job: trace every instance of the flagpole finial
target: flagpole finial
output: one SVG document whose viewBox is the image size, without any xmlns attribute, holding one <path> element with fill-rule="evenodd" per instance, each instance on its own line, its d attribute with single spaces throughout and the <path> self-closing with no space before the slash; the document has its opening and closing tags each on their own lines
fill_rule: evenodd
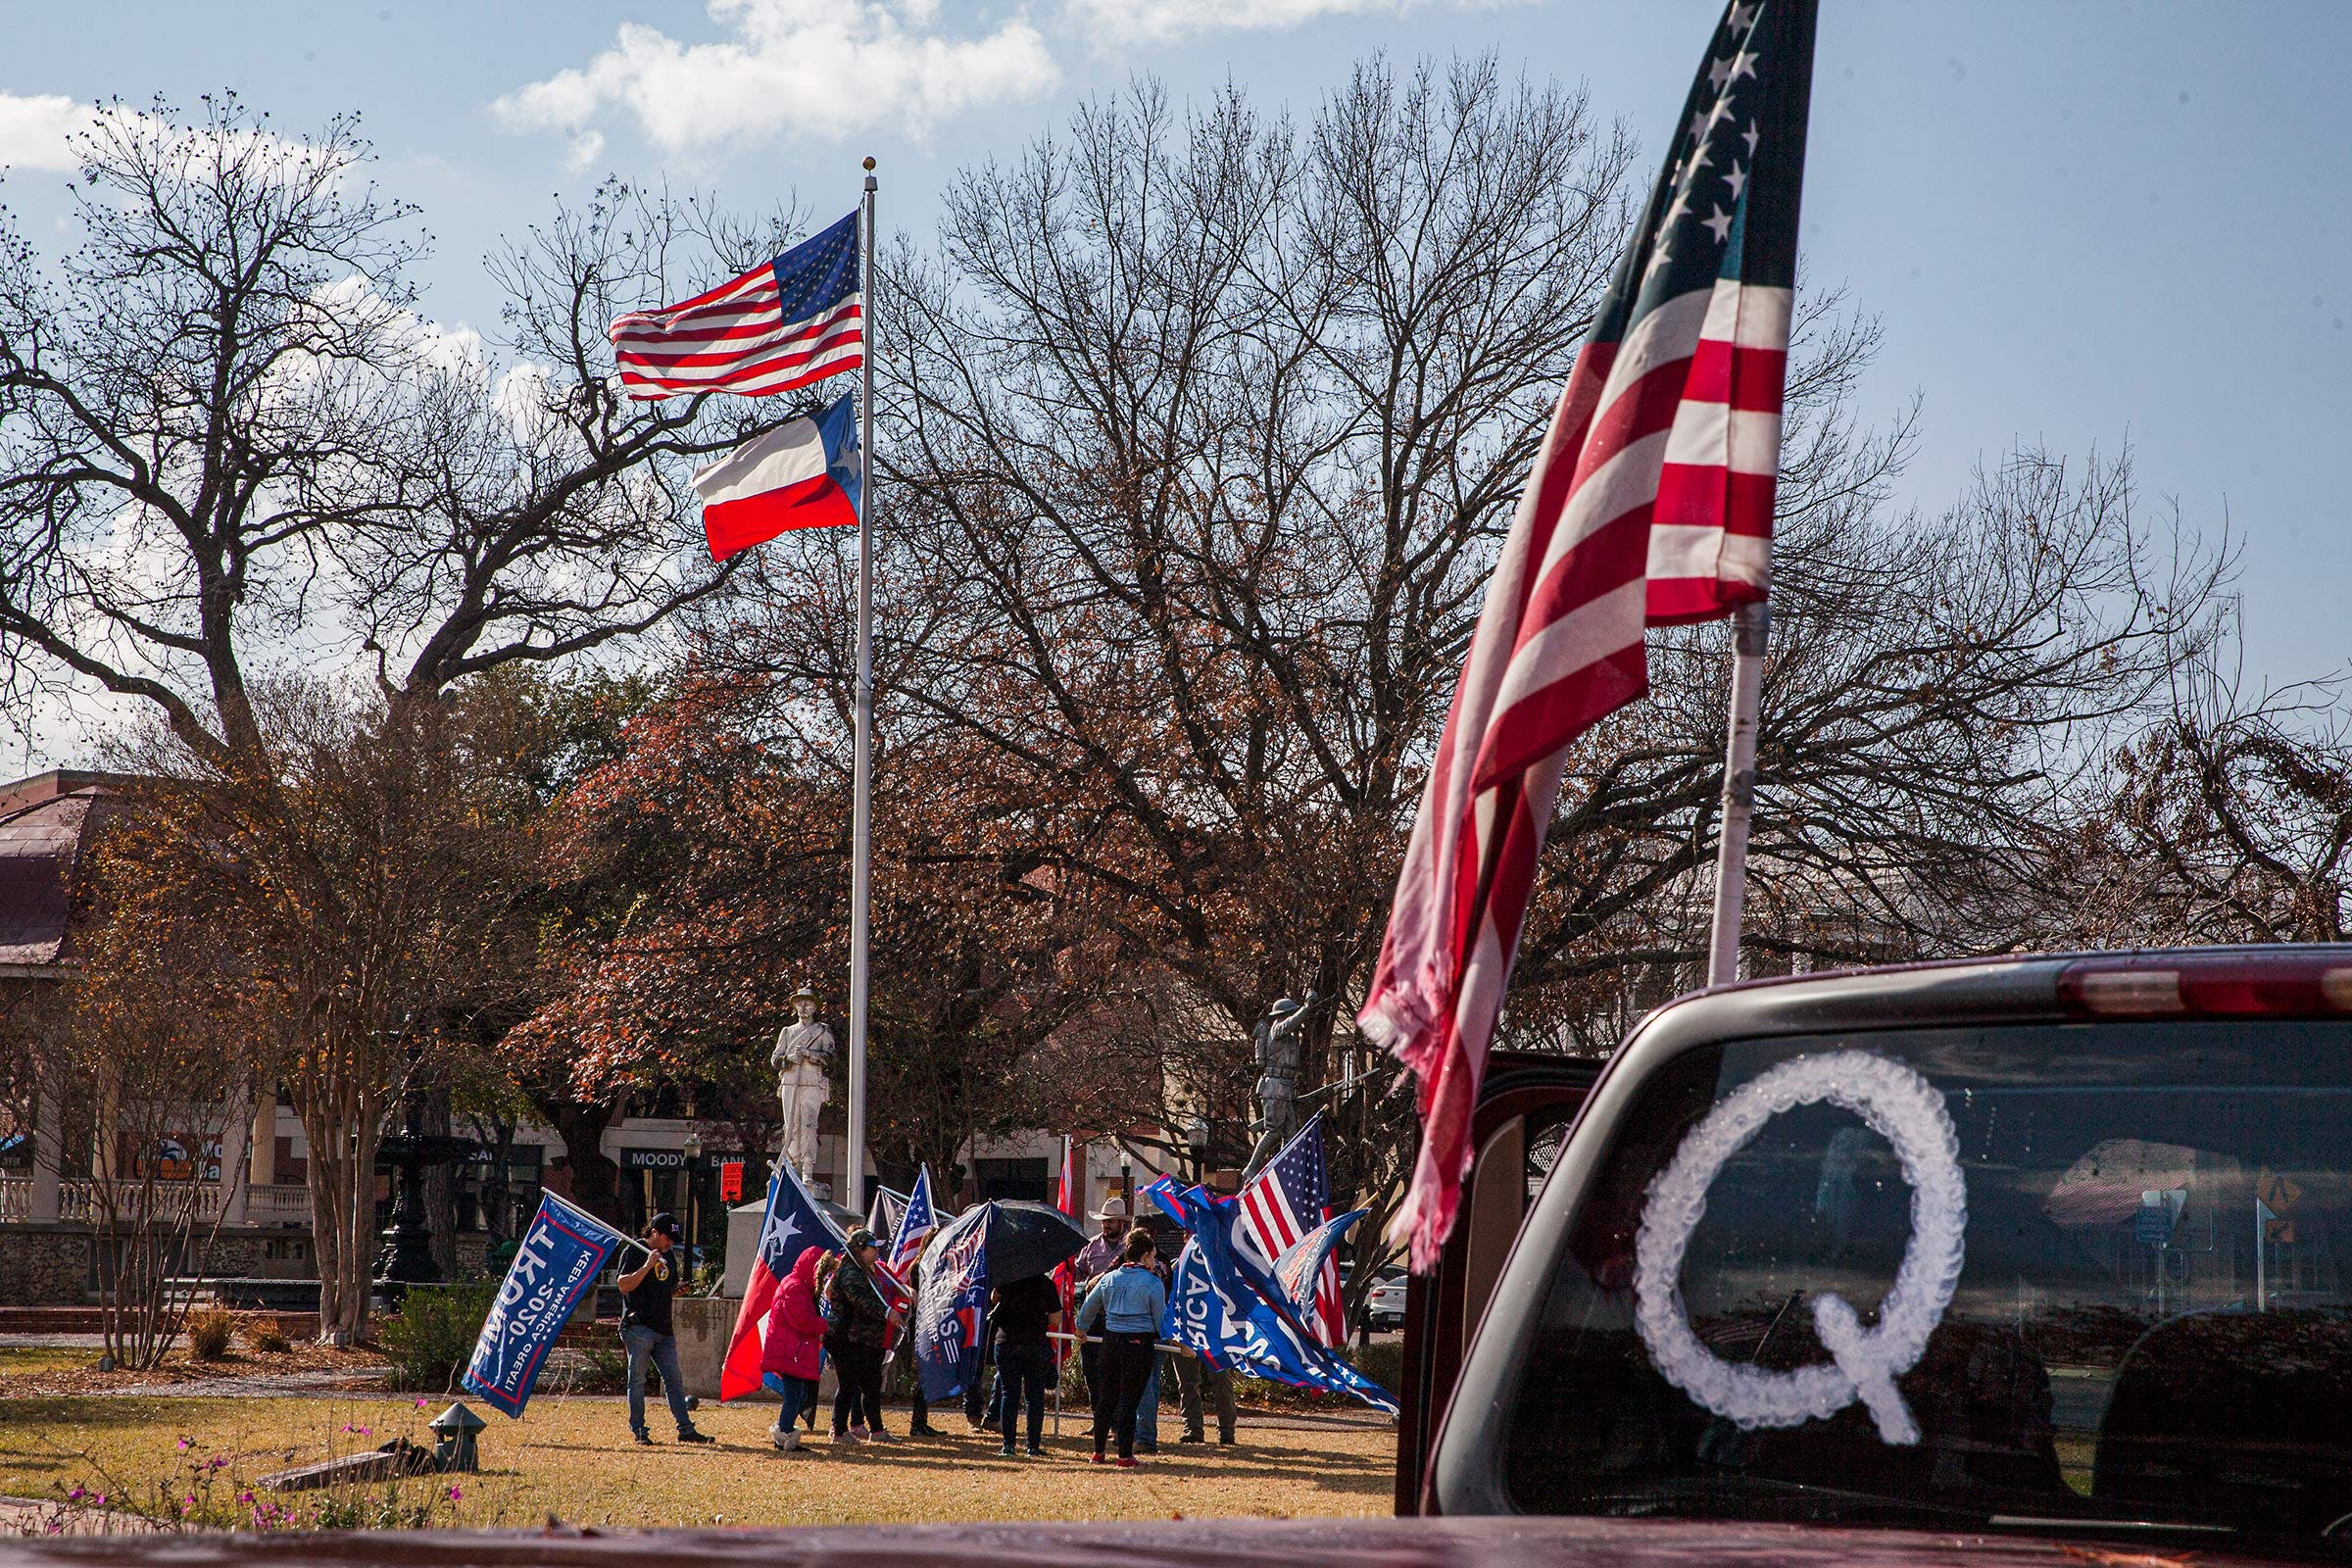
<svg viewBox="0 0 2352 1568">
<path fill-rule="evenodd" d="M 876 169 L 876 161 L 872 156 L 867 156 L 862 161 L 862 167 L 869 174 Z"/>
</svg>

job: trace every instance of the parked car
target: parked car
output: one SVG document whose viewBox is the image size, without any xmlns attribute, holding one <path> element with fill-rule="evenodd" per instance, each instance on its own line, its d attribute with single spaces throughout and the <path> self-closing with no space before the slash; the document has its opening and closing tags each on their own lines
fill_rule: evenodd
<svg viewBox="0 0 2352 1568">
<path fill-rule="evenodd" d="M 1912 1560 L 2073 1555 L 2103 1562 L 2342 1554 L 2352 1540 L 2352 946 L 2124 953 L 1916 966 L 1726 987 L 1670 1004 L 1640 1025 L 1590 1092 L 1494 1078 L 1473 1140 L 1481 1155 L 1440 1276 L 1417 1282 L 1405 1371 L 1400 1512 L 1573 1519 L 1624 1557 L 1736 1549 L 1724 1530 L 1772 1528 L 1776 1561 L 1876 1558 L 1848 1530 L 1910 1531 L 1884 1550 Z M 1479 1325 L 1454 1381 L 1444 1341 Z M 1564 1143 L 1529 1124 L 1574 1116 Z"/>
<path fill-rule="evenodd" d="M 1407 1276 L 1402 1269 L 1392 1269 L 1383 1272 L 1376 1280 L 1366 1298 L 1366 1312 L 1371 1327 L 1379 1333 L 1401 1330 L 1406 1317 Z"/>
</svg>

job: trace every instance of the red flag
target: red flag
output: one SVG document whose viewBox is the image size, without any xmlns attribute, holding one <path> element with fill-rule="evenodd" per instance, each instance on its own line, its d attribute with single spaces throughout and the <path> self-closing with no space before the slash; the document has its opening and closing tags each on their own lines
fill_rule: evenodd
<svg viewBox="0 0 2352 1568">
<path fill-rule="evenodd" d="M 1083 1183 L 1077 1159 L 1074 1140 L 1066 1134 L 1054 1206 L 1073 1220 L 1083 1221 Z M 1063 1333 L 1074 1332 L 1075 1304 L 1075 1276 L 1072 1261 L 1067 1259 L 1055 1267 L 1053 1277 L 1059 1298 Z M 1068 1350 L 1066 1342 L 1056 1341 L 1056 1366 Z"/>
<path fill-rule="evenodd" d="M 1359 1023 L 1418 1075 L 1424 1135 L 1411 1186 L 1390 1228 L 1422 1271 L 1433 1266 L 1453 1221 L 1468 1157 L 1468 1125 L 1571 743 L 1605 715 L 1646 692 L 1643 625 L 1712 618 L 1766 595 L 1815 19 L 1815 0 L 1734 0 L 1715 33 L 1642 220 L 1624 254 L 1534 466 L 1486 599 L 1401 869 L 1392 918 Z"/>
</svg>

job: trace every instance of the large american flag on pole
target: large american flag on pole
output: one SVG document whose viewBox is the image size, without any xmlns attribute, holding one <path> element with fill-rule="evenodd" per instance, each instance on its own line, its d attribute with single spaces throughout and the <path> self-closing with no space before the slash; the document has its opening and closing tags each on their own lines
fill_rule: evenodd
<svg viewBox="0 0 2352 1568">
<path fill-rule="evenodd" d="M 1322 1132 L 1324 1115 L 1319 1110 L 1244 1188 L 1239 1199 L 1248 1236 L 1257 1246 L 1263 1261 L 1270 1269 L 1293 1245 L 1332 1217 L 1328 1175 Z M 1323 1345 L 1336 1347 L 1345 1342 L 1344 1308 L 1336 1261 L 1327 1253 L 1318 1273 L 1310 1321 Z"/>
<path fill-rule="evenodd" d="M 776 259 L 682 304 L 620 316 L 609 327 L 621 379 L 629 397 L 645 401 L 704 391 L 761 397 L 790 390 L 863 366 L 863 294 L 860 287 L 858 215 L 855 212 Z"/>
<path fill-rule="evenodd" d="M 1410 1244 L 1415 1268 L 1431 1267 L 1454 1220 L 1480 1076 L 1514 956 L 1570 744 L 1609 712 L 1645 693 L 1644 625 L 1715 618 L 1766 595 L 1815 24 L 1815 0 L 1754 0 L 1729 5 L 1694 81 L 1643 216 L 1627 246 L 1536 461 L 1491 584 L 1420 808 L 1361 1026 L 1418 1074 L 1424 1135 L 1412 1183 L 1390 1233 Z"/>
</svg>

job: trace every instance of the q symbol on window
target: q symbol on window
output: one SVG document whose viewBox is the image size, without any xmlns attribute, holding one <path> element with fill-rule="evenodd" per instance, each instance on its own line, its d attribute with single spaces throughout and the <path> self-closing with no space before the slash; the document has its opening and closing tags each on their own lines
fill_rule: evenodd
<svg viewBox="0 0 2352 1568">
<path fill-rule="evenodd" d="M 1720 1102 L 1686 1138 L 1647 1195 L 1636 1246 L 1636 1326 L 1659 1373 L 1698 1403 L 1743 1428 L 1783 1428 L 1829 1416 L 1859 1398 L 1870 1412 L 1884 1443 L 1915 1446 L 1922 1434 L 1893 1381 L 1917 1363 L 1955 1292 L 1963 1264 L 1966 1196 L 1956 1132 L 1940 1096 L 1921 1073 L 1872 1053 L 1848 1051 L 1790 1059 L 1759 1075 Z M 1833 1361 L 1781 1374 L 1716 1357 L 1691 1329 L 1678 1287 L 1682 1264 L 1715 1178 L 1774 1116 L 1819 1102 L 1849 1110 L 1893 1147 L 1912 1192 L 1910 1239 L 1894 1281 L 1880 1304 L 1878 1324 L 1865 1331 L 1852 1305 L 1832 1292 L 1812 1299 L 1813 1323 Z"/>
</svg>

